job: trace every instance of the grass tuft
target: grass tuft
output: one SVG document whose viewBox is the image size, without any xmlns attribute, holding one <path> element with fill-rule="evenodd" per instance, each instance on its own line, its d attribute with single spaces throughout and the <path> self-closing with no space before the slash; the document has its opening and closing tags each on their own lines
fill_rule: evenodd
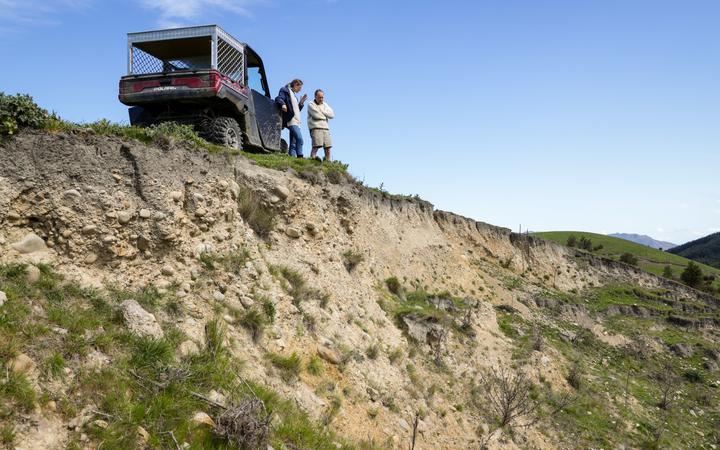
<svg viewBox="0 0 720 450">
<path fill-rule="evenodd" d="M 276 213 L 271 209 L 263 205 L 255 192 L 248 188 L 243 186 L 239 191 L 237 200 L 239 212 L 242 217 L 245 221 L 255 232 L 260 238 L 267 238 L 274 229 L 276 221 Z"/>
<path fill-rule="evenodd" d="M 286 381 L 290 381 L 297 378 L 301 372 L 302 364 L 301 359 L 294 351 L 289 357 L 274 353 L 268 353 L 267 357 L 274 367 L 279 369 L 282 378 Z"/>
</svg>

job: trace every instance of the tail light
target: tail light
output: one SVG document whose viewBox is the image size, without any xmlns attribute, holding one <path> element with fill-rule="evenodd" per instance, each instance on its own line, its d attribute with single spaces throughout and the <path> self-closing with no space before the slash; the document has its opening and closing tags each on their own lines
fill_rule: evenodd
<svg viewBox="0 0 720 450">
<path fill-rule="evenodd" d="M 192 75 L 169 77 L 161 77 L 154 79 L 141 79 L 137 80 L 127 79 L 120 81 L 119 90 L 120 94 L 129 94 L 138 93 L 148 89 L 156 88 L 164 86 L 171 86 L 193 88 L 213 88 L 216 92 L 220 87 L 221 77 L 218 72 L 213 71 L 197 76 Z"/>
</svg>

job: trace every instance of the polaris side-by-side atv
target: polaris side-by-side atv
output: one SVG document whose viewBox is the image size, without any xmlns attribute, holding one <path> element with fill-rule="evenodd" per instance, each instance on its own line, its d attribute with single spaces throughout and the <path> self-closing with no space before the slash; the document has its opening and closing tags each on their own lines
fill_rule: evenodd
<svg viewBox="0 0 720 450">
<path fill-rule="evenodd" d="M 248 45 L 237 40 L 216 25 L 211 25 L 132 33 L 128 33 L 128 74 L 120 79 L 119 100 L 129 106 L 130 124 L 136 126 L 145 126 L 170 121 L 193 125 L 201 135 L 210 141 L 236 149 L 244 148 L 267 152 L 277 152 L 286 150 L 286 144 L 281 138 L 281 114 L 271 97 L 262 60 Z"/>
</svg>

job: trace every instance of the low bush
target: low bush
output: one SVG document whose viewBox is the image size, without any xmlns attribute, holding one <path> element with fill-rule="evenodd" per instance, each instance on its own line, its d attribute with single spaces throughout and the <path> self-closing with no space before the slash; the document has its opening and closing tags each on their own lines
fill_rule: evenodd
<svg viewBox="0 0 720 450">
<path fill-rule="evenodd" d="M 44 127 L 50 117 L 47 111 L 37 105 L 31 96 L 22 94 L 10 95 L 0 92 L 0 136 L 16 134 L 20 129 L 25 127 L 38 129 Z"/>
<path fill-rule="evenodd" d="M 621 255 L 619 259 L 621 262 L 632 265 L 637 265 L 638 263 L 638 259 L 635 255 L 626 252 Z"/>
</svg>

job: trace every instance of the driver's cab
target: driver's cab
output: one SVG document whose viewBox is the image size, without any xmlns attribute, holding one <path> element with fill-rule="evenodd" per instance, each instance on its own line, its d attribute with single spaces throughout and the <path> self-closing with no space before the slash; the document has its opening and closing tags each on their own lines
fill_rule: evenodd
<svg viewBox="0 0 720 450">
<path fill-rule="evenodd" d="M 265 72 L 264 66 L 261 59 L 259 57 L 248 45 L 245 46 L 246 58 L 246 66 L 247 74 L 246 79 L 247 83 L 247 87 L 269 98 L 271 98 Z"/>
</svg>

